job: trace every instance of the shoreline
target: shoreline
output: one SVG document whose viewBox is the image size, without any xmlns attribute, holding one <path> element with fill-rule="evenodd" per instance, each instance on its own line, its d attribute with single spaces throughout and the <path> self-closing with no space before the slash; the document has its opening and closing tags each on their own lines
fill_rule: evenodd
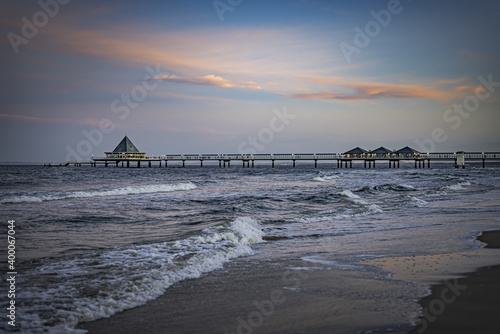
<svg viewBox="0 0 500 334">
<path fill-rule="evenodd" d="M 409 262 L 408 258 L 389 259 L 384 263 L 382 259 L 368 260 L 366 264 L 395 272 L 391 265 L 403 272 L 403 276 L 393 275 L 396 279 L 388 283 L 356 276 L 352 271 L 337 270 L 316 264 L 313 270 L 296 270 L 305 266 L 301 259 L 282 259 L 278 261 L 261 261 L 250 258 L 241 258 L 197 279 L 181 281 L 169 288 L 161 297 L 144 305 L 118 313 L 110 317 L 80 324 L 75 328 L 87 330 L 89 334 L 135 333 L 139 332 L 156 333 L 325 333 L 379 333 L 410 331 L 404 334 L 439 333 L 453 331 L 460 334 L 473 332 L 496 333 L 494 312 L 498 309 L 496 300 L 500 293 L 500 285 L 494 286 L 500 278 L 500 266 L 489 266 L 464 274 L 473 262 L 479 267 L 483 263 L 500 263 L 497 249 L 490 248 L 500 248 L 500 231 L 484 232 L 476 239 L 488 245 L 477 250 L 452 257 L 448 255 L 420 257 L 412 260 L 421 264 L 410 269 L 403 267 Z M 413 295 L 423 295 L 406 278 L 420 277 L 419 286 L 431 285 L 431 294 L 405 304 L 396 296 L 408 295 L 413 288 Z M 369 290 L 370 298 L 361 300 L 344 294 L 342 285 L 354 290 L 354 296 L 361 296 Z M 390 303 L 379 298 L 387 298 L 388 291 L 394 291 Z M 406 314 L 395 314 L 394 310 L 409 308 Z M 407 321 L 411 318 L 416 319 L 413 328 Z M 445 270 L 435 271 L 438 266 L 443 266 Z M 405 270 L 413 275 L 404 276 Z M 418 270 L 429 265 L 426 271 Z M 480 314 L 476 316 L 471 310 Z"/>
<path fill-rule="evenodd" d="M 476 271 L 467 274 L 463 277 L 445 281 L 431 287 L 431 294 L 423 298 L 419 302 L 423 310 L 423 314 L 418 325 L 406 333 L 411 334 L 437 334 L 450 332 L 459 334 L 474 333 L 498 333 L 497 317 L 500 304 L 500 265 L 481 267 Z M 484 248 L 500 249 L 500 230 L 483 232 L 476 239 L 486 244 Z"/>
</svg>

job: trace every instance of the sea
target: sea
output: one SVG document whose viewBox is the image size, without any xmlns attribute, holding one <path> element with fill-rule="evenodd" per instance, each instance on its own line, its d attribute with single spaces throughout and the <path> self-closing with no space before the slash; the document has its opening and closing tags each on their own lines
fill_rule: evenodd
<svg viewBox="0 0 500 334">
<path fill-rule="evenodd" d="M 144 305 L 160 297 L 173 286 L 188 279 L 198 280 L 237 261 L 276 262 L 288 259 L 300 260 L 303 265 L 289 268 L 299 271 L 320 269 L 359 271 L 365 279 L 372 279 L 389 289 L 397 278 L 379 268 L 361 265 L 362 261 L 376 258 L 448 254 L 478 249 L 485 246 L 473 238 L 482 231 L 500 229 L 500 165 L 469 165 L 464 169 L 445 163 L 435 163 L 429 168 L 414 168 L 413 163 L 403 163 L 399 169 L 380 165 L 370 169 L 356 162 L 352 168 L 337 168 L 336 164 L 320 163 L 316 169 L 313 163 L 300 163 L 294 169 L 290 163 L 277 163 L 274 169 L 264 162 L 251 169 L 233 165 L 229 168 L 206 164 L 201 168 L 197 165 L 143 168 L 89 167 L 0 166 L 0 208 L 3 221 L 0 240 L 2 273 L 0 306 L 1 316 L 0 331 L 8 333 L 14 330 L 6 317 L 10 299 L 5 298 L 9 289 L 7 251 L 8 221 L 14 221 L 15 251 L 15 330 L 24 333 L 85 333 L 77 327 L 79 323 L 110 317 L 122 311 Z M 402 296 L 389 293 L 374 297 L 358 292 L 349 295 L 350 284 L 343 286 L 345 298 L 408 299 L 392 312 L 400 313 L 402 322 L 413 323 L 418 317 L 418 299 L 429 291 L 424 287 Z"/>
</svg>

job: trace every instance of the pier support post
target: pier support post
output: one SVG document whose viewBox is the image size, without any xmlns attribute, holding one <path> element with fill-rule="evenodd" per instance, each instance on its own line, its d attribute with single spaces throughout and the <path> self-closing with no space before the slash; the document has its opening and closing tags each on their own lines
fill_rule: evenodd
<svg viewBox="0 0 500 334">
<path fill-rule="evenodd" d="M 339 167 L 340 163 L 339 165 L 340 160 L 337 160 L 337 168 L 341 168 Z"/>
<path fill-rule="evenodd" d="M 254 166 L 254 160 L 252 160 L 252 169 Z"/>
<path fill-rule="evenodd" d="M 130 168 L 130 161 L 127 161 L 127 168 Z"/>
<path fill-rule="evenodd" d="M 485 168 L 485 160 L 483 157 L 482 162 L 482 168 Z"/>
<path fill-rule="evenodd" d="M 354 168 L 352 166 L 352 160 L 350 160 L 350 168 Z"/>
<path fill-rule="evenodd" d="M 119 161 L 116 161 L 115 163 L 115 167 L 118 167 Z"/>
<path fill-rule="evenodd" d="M 364 168 L 366 168 L 367 162 L 368 161 L 364 160 Z"/>
<path fill-rule="evenodd" d="M 275 166 L 275 160 L 272 160 L 272 168 L 276 167 Z"/>
<path fill-rule="evenodd" d="M 137 167 L 140 168 L 141 167 L 141 163 L 140 159 L 137 163 Z"/>
<path fill-rule="evenodd" d="M 377 167 L 376 166 L 376 160 L 373 160 L 373 168 Z"/>
<path fill-rule="evenodd" d="M 203 165 L 203 160 L 200 160 L 200 166 L 202 169 Z"/>
<path fill-rule="evenodd" d="M 317 160 L 315 160 L 315 168 L 317 168 Z"/>
<path fill-rule="evenodd" d="M 182 167 L 185 168 L 185 160 L 182 160 Z"/>
<path fill-rule="evenodd" d="M 297 167 L 296 166 L 296 160 L 293 160 L 293 168 Z"/>
<path fill-rule="evenodd" d="M 397 168 L 400 168 L 400 162 L 398 159 L 397 164 Z"/>
<path fill-rule="evenodd" d="M 222 162 L 223 161 L 219 160 L 219 168 L 223 167 L 222 166 Z"/>
<path fill-rule="evenodd" d="M 148 162 L 148 167 L 151 168 L 152 164 L 151 165 L 151 161 Z"/>
<path fill-rule="evenodd" d="M 167 168 L 168 164 L 167 166 L 168 162 L 167 159 L 166 161 L 165 159 L 165 168 Z"/>
<path fill-rule="evenodd" d="M 428 168 L 430 168 L 430 159 L 428 159 Z"/>
<path fill-rule="evenodd" d="M 230 160 L 228 160 L 228 168 L 230 168 Z"/>
</svg>

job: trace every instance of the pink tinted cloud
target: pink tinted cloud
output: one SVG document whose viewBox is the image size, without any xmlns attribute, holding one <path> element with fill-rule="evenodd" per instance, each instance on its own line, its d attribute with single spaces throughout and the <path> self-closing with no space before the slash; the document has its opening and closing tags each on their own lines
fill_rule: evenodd
<svg viewBox="0 0 500 334">
<path fill-rule="evenodd" d="M 306 100 L 325 99 L 342 100 L 347 101 L 377 99 L 380 98 L 414 98 L 440 100 L 447 100 L 455 98 L 461 93 L 470 91 L 476 87 L 464 85 L 446 89 L 441 86 L 450 85 L 459 83 L 465 80 L 464 78 L 448 80 L 439 80 L 426 85 L 417 85 L 397 84 L 370 82 L 353 82 L 349 79 L 340 77 L 336 77 L 326 78 L 320 77 L 308 79 L 314 83 L 332 87 L 330 89 L 291 94 L 290 97 L 294 99 L 302 99 Z"/>
<path fill-rule="evenodd" d="M 254 90 L 258 90 L 262 89 L 256 82 L 250 81 L 245 81 L 241 82 L 231 81 L 223 78 L 219 76 L 212 75 L 208 75 L 201 77 L 181 77 L 174 75 L 158 75 L 150 79 L 153 80 L 160 80 L 178 83 L 197 85 L 209 86 L 213 86 L 221 88 L 245 89 Z"/>
</svg>

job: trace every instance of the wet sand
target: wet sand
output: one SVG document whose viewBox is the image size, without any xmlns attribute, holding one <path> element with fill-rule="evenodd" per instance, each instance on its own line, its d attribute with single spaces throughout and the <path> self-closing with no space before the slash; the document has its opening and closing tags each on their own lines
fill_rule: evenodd
<svg viewBox="0 0 500 334">
<path fill-rule="evenodd" d="M 132 333 L 330 333 L 347 333 L 358 332 L 405 323 L 406 319 L 418 314 L 418 305 L 409 301 L 404 305 L 396 298 L 385 298 L 393 304 L 381 304 L 380 300 L 387 296 L 388 291 L 397 292 L 398 296 L 404 295 L 412 286 L 405 282 L 399 281 L 373 280 L 353 271 L 337 270 L 319 265 L 316 270 L 302 270 L 292 269 L 305 265 L 300 259 L 275 262 L 263 262 L 241 259 L 228 265 L 222 270 L 212 272 L 198 279 L 182 281 L 169 288 L 161 297 L 143 306 L 121 312 L 109 318 L 80 324 L 79 328 L 87 329 L 91 334 Z M 394 308 L 408 309 L 409 304 L 414 304 L 410 314 L 395 314 L 389 311 Z"/>
<path fill-rule="evenodd" d="M 500 266 L 488 266 L 457 280 L 448 280 L 439 285 L 434 286 L 430 295 L 422 299 L 420 303 L 424 311 L 419 325 L 408 333 L 414 334 L 419 333 L 433 334 L 438 333 L 498 333 L 498 311 L 500 307 Z M 500 248 L 500 231 L 483 232 L 483 234 L 477 239 L 487 244 L 486 248 Z"/>
</svg>

